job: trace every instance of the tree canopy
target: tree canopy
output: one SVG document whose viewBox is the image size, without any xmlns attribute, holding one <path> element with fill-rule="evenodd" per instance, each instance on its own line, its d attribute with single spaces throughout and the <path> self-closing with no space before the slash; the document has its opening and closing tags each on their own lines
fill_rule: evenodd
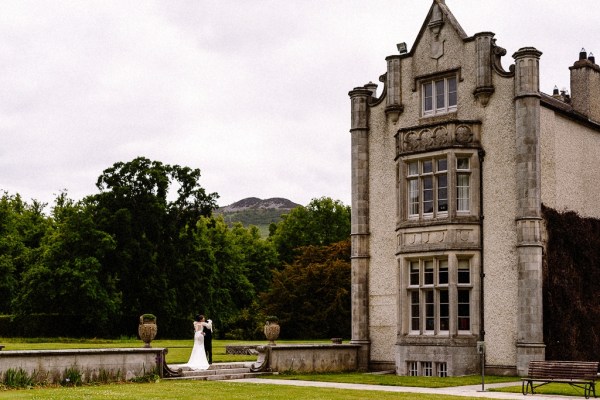
<svg viewBox="0 0 600 400">
<path fill-rule="evenodd" d="M 270 238 L 276 246 L 281 262 L 290 263 L 298 253 L 298 249 L 308 245 L 324 246 L 348 239 L 350 235 L 350 207 L 337 200 L 326 197 L 314 199 L 305 207 L 296 207 L 288 214 L 283 216 L 282 221 L 276 225 L 272 226 Z"/>
<path fill-rule="evenodd" d="M 349 256 L 350 210 L 340 202 L 327 198 L 314 199 L 308 206 L 294 209 L 272 228 L 269 238 L 262 238 L 257 227 L 226 224 L 222 217 L 213 216 L 218 194 L 206 192 L 199 182 L 201 170 L 166 164 L 140 157 L 128 162 L 119 162 L 104 170 L 96 182 L 98 192 L 76 202 L 65 192 L 58 194 L 49 214 L 44 213 L 45 204 L 34 201 L 29 204 L 16 195 L 3 194 L 0 198 L 0 314 L 12 314 L 12 326 L 20 325 L 18 333 L 43 336 L 44 332 L 76 332 L 81 335 L 102 336 L 133 334 L 139 314 L 154 313 L 161 323 L 160 334 L 166 337 L 192 337 L 190 319 L 197 313 L 208 315 L 215 323 L 217 338 L 257 339 L 267 314 L 278 314 L 287 337 L 308 338 L 349 335 L 349 293 L 350 271 Z M 44 324 L 51 321 L 52 329 L 44 331 Z"/>
</svg>

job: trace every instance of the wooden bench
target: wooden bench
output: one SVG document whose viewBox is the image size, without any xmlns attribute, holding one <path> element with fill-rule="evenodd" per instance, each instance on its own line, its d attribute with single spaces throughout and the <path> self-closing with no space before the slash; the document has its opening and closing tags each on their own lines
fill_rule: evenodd
<svg viewBox="0 0 600 400">
<path fill-rule="evenodd" d="M 539 387 L 551 383 L 565 383 L 575 387 L 582 388 L 586 399 L 592 394 L 596 397 L 595 388 L 595 382 L 598 377 L 598 370 L 599 362 L 552 361 L 530 361 L 528 371 L 528 377 L 522 379 L 522 394 L 527 396 L 528 392 L 535 394 L 534 390 Z"/>
</svg>

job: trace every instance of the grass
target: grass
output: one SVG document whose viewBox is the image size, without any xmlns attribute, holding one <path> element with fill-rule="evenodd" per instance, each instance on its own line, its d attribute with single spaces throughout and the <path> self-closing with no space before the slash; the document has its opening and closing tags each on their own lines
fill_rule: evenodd
<svg viewBox="0 0 600 400">
<path fill-rule="evenodd" d="M 263 376 L 264 379 L 286 379 L 310 381 L 334 382 L 364 384 L 393 386 L 437 388 L 461 386 L 473 385 L 477 385 L 481 384 L 481 376 L 476 375 L 468 376 L 437 378 L 439 377 L 427 377 L 399 376 L 392 374 L 368 374 L 356 372 L 345 373 L 293 374 L 283 373 Z M 485 384 L 508 382 L 514 382 L 520 386 L 520 381 L 518 377 L 496 376 L 485 376 Z"/>
<path fill-rule="evenodd" d="M 535 394 L 553 395 L 574 396 L 583 396 L 584 390 L 581 388 L 572 387 L 571 385 L 565 384 L 551 383 L 535 389 Z M 521 393 L 521 383 L 519 386 L 502 388 L 491 389 L 490 391 L 500 392 L 515 393 Z M 598 390 L 596 395 L 600 394 Z"/>
<path fill-rule="evenodd" d="M 113 399 L 194 399 L 205 393 L 213 399 L 275 399 L 292 398 L 301 400 L 306 399 L 369 399 L 375 397 L 373 392 L 351 390 L 301 387 L 261 384 L 262 385 L 226 382 L 174 381 L 161 381 L 154 383 L 137 383 L 90 385 L 75 387 L 61 387 L 39 388 L 28 390 L 2 390 L 0 385 L 0 399 Z M 290 373 L 284 373 L 263 378 L 268 379 L 286 379 L 395 386 L 440 388 L 453 386 L 476 385 L 481 384 L 481 376 L 439 378 L 431 377 L 410 377 L 391 375 L 354 373 L 298 374 Z M 138 338 L 124 338 L 112 340 L 101 339 L 45 338 L 0 338 L 0 344 L 6 345 L 5 350 L 47 350 L 58 349 L 142 347 L 143 343 Z M 171 364 L 187 363 L 193 344 L 193 340 L 154 340 L 151 346 L 168 348 L 167 362 Z M 225 346 L 230 345 L 266 344 L 265 341 L 247 342 L 232 340 L 214 340 L 213 345 L 213 362 L 255 361 L 257 356 L 225 354 Z M 394 399 L 454 399 L 459 397 L 408 393 L 377 392 L 376 397 L 381 400 Z M 551 384 L 536 389 L 536 393 L 562 395 L 581 396 L 584 390 L 561 384 Z M 511 377 L 486 376 L 485 384 L 515 381 L 515 386 L 486 390 L 493 391 L 515 393 L 521 393 L 521 386 L 519 378 Z M 277 341 L 282 344 L 307 343 L 302 341 Z M 311 343 L 328 343 L 328 341 L 315 341 Z"/>
<path fill-rule="evenodd" d="M 253 399 L 268 400 L 283 399 L 306 400 L 324 399 L 331 400 L 367 400 L 375 397 L 379 400 L 415 399 L 422 400 L 437 400 L 441 399 L 454 400 L 474 400 L 474 397 L 460 397 L 435 394 L 427 394 L 379 392 L 356 390 L 289 386 L 245 383 L 200 381 L 160 381 L 156 383 L 140 384 L 117 384 L 90 386 L 50 388 L 23 390 L 0 391 L 0 399 L 34 399 L 38 400 L 51 399 L 71 400 L 78 399 L 104 400 L 108 399 L 131 400 L 176 400 L 195 400 L 199 398 L 209 398 L 213 400 L 246 400 Z"/>
</svg>

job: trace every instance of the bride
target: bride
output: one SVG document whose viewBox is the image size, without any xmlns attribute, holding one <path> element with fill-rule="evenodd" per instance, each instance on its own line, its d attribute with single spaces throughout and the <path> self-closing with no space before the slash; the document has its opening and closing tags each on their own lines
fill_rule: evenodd
<svg viewBox="0 0 600 400">
<path fill-rule="evenodd" d="M 204 345 L 204 328 L 210 328 L 203 315 L 196 315 L 193 323 L 194 329 L 194 344 L 188 363 L 183 365 L 195 370 L 207 370 L 209 366 Z"/>
</svg>

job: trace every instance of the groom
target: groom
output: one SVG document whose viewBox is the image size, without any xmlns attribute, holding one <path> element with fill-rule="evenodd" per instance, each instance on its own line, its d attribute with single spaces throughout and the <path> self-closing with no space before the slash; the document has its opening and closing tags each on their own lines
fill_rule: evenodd
<svg viewBox="0 0 600 400">
<path fill-rule="evenodd" d="M 213 330 L 212 321 L 213 320 L 209 319 L 205 322 L 207 322 L 207 326 L 205 326 L 204 331 L 204 345 L 208 362 L 210 364 L 212 364 L 212 338 Z"/>
</svg>

